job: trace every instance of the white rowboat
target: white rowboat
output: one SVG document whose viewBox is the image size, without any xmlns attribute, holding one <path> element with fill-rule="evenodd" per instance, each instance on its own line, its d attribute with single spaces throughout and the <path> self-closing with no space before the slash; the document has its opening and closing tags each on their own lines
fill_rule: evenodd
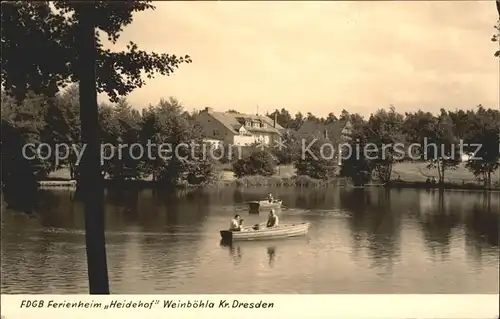
<svg viewBox="0 0 500 319">
<path fill-rule="evenodd" d="M 240 241 L 262 240 L 275 239 L 287 238 L 307 235 L 310 224 L 306 222 L 302 223 L 296 224 L 285 224 L 274 227 L 267 228 L 265 226 L 254 231 L 253 226 L 245 227 L 240 231 L 221 230 L 220 233 L 223 241 L 227 242 Z"/>
<path fill-rule="evenodd" d="M 271 202 L 268 200 L 263 200 L 259 201 L 254 201 L 248 202 L 250 211 L 257 211 L 261 209 L 277 209 L 281 208 L 282 204 L 282 200 L 274 200 Z"/>
</svg>

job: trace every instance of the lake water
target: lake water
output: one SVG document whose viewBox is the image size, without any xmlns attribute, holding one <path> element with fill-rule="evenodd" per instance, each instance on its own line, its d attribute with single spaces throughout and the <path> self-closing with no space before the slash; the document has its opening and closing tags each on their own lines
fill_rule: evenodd
<svg viewBox="0 0 500 319">
<path fill-rule="evenodd" d="M 112 293 L 129 294 L 205 293 L 498 293 L 499 262 L 498 241 L 500 206 L 500 193 L 447 192 L 411 190 L 355 189 L 340 188 L 320 190 L 274 189 L 233 190 L 235 189 L 209 190 L 190 195 L 170 196 L 148 190 L 139 191 L 127 190 L 108 191 L 106 197 L 107 239 L 108 266 Z M 47 191 L 40 194 L 41 201 L 34 217 L 5 210 L 2 214 L 2 293 L 42 293 L 63 294 L 88 293 L 84 232 L 83 207 L 71 191 Z M 230 247 L 221 246 L 219 230 L 226 229 L 232 216 L 237 212 L 243 216 L 247 225 L 265 221 L 268 212 L 249 216 L 245 201 L 262 198 L 270 191 L 283 200 L 285 207 L 278 212 L 280 223 L 311 222 L 308 237 L 285 240 L 237 243 Z"/>
</svg>

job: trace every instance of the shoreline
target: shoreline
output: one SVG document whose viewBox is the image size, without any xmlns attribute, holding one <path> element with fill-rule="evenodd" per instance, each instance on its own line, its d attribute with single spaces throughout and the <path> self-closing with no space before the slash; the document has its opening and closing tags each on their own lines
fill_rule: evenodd
<svg viewBox="0 0 500 319">
<path fill-rule="evenodd" d="M 469 190 L 491 192 L 500 192 L 500 187 L 496 186 L 489 188 L 479 184 L 467 183 L 460 184 L 456 183 L 432 184 L 416 181 L 403 181 L 393 180 L 385 184 L 379 184 L 371 183 L 360 186 L 352 185 L 342 178 L 326 181 L 317 180 L 302 176 L 288 178 L 252 176 L 244 178 L 231 180 L 221 180 L 214 183 L 202 186 L 181 185 L 175 189 L 220 188 L 232 187 L 237 188 L 256 188 L 263 187 L 286 188 L 351 188 L 355 189 L 374 188 L 399 189 L 452 190 Z M 151 189 L 166 189 L 170 188 L 151 180 L 106 180 L 104 182 L 104 187 L 113 189 L 120 188 Z M 77 184 L 76 180 L 58 179 L 38 180 L 38 189 L 47 190 L 61 189 L 64 190 L 73 190 L 77 188 Z"/>
</svg>

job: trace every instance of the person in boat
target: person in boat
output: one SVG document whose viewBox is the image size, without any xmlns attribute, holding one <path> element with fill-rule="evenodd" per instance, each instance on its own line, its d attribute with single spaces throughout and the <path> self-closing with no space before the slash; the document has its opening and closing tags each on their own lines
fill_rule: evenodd
<svg viewBox="0 0 500 319">
<path fill-rule="evenodd" d="M 270 203 L 273 203 L 274 202 L 274 198 L 272 194 L 270 193 L 269 192 L 268 199 Z"/>
<path fill-rule="evenodd" d="M 230 223 L 230 227 L 229 230 L 232 231 L 241 231 L 243 227 L 243 219 L 241 218 L 239 214 L 236 214 Z"/>
<path fill-rule="evenodd" d="M 274 209 L 272 209 L 269 214 L 269 217 L 267 222 L 266 227 L 270 228 L 271 227 L 277 227 L 279 222 L 279 220 L 276 214 Z"/>
</svg>

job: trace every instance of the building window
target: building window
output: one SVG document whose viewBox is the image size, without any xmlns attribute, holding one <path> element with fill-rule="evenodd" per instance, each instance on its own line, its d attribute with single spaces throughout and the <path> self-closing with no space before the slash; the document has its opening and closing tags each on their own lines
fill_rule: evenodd
<svg viewBox="0 0 500 319">
<path fill-rule="evenodd" d="M 214 130 L 213 133 L 214 136 L 217 136 L 218 135 L 218 131 L 216 130 Z"/>
</svg>

